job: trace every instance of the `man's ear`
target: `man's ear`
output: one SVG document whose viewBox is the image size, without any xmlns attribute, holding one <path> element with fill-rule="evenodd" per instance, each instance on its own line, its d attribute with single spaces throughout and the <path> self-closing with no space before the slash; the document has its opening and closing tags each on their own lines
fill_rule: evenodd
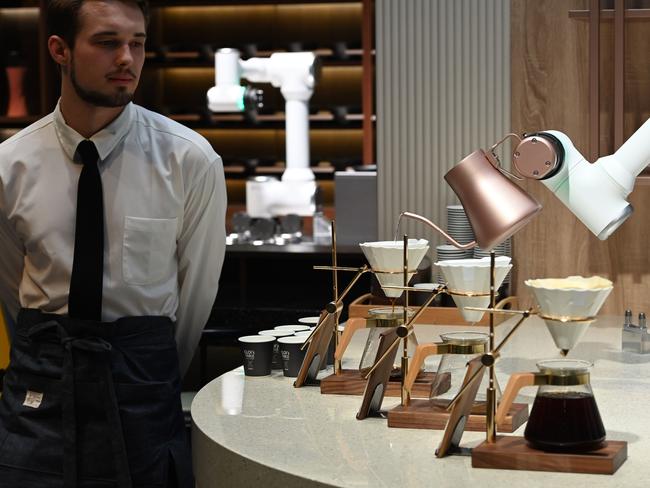
<svg viewBox="0 0 650 488">
<path fill-rule="evenodd" d="M 48 49 L 52 58 L 59 67 L 65 72 L 70 62 L 71 56 L 71 52 L 65 40 L 59 36 L 53 35 L 48 38 Z"/>
</svg>

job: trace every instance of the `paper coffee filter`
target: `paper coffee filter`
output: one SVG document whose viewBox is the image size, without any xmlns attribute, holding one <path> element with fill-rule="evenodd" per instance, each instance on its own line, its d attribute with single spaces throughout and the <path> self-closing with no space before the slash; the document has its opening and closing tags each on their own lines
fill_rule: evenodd
<svg viewBox="0 0 650 488">
<path fill-rule="evenodd" d="M 364 254 L 375 274 L 386 296 L 392 298 L 398 298 L 404 291 L 387 289 L 383 288 L 385 286 L 403 286 L 403 275 L 400 273 L 392 274 L 377 272 L 378 271 L 384 271 L 399 272 L 403 270 L 403 241 L 376 241 L 372 242 L 365 242 L 359 244 Z M 427 239 L 409 239 L 407 253 L 409 270 L 416 270 L 429 248 Z M 410 280 L 416 272 L 409 273 L 408 279 Z"/>
<path fill-rule="evenodd" d="M 478 259 L 464 259 L 440 261 L 434 264 L 439 266 L 449 289 L 460 292 L 489 293 L 490 289 L 490 257 Z M 465 321 L 472 323 L 477 322 L 483 317 L 484 312 L 468 310 L 465 307 L 477 307 L 484 308 L 490 305 L 490 296 L 470 297 L 451 295 Z M 511 258 L 506 256 L 495 257 L 495 288 L 499 288 L 512 267 L 510 263 Z"/>
<path fill-rule="evenodd" d="M 526 280 L 525 284 L 531 289 L 539 306 L 542 315 L 557 317 L 569 317 L 580 318 L 595 317 L 608 297 L 613 287 L 612 281 L 596 276 L 586 278 L 579 276 L 571 276 L 563 279 L 538 279 Z M 573 348 L 587 330 L 590 322 L 576 322 L 545 319 L 547 327 L 552 336 L 557 347 L 565 352 Z"/>
</svg>

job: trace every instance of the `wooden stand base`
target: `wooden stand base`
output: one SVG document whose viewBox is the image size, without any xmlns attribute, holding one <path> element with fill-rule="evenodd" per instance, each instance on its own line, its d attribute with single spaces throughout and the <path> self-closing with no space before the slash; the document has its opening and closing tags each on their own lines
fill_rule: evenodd
<svg viewBox="0 0 650 488">
<path fill-rule="evenodd" d="M 449 401 L 439 399 L 423 400 L 415 399 L 407 406 L 398 406 L 388 412 L 388 426 L 395 428 L 407 428 L 444 430 L 451 413 L 445 409 Z M 505 421 L 497 426 L 498 431 L 511 433 L 526 422 L 528 418 L 528 404 L 514 403 L 508 412 Z M 466 431 L 486 431 L 485 403 L 480 403 L 473 406 L 465 428 Z"/>
<path fill-rule="evenodd" d="M 366 385 L 367 380 L 362 377 L 358 370 L 349 370 L 343 369 L 339 375 L 331 375 L 321 380 L 320 384 L 321 394 L 358 395 L 363 395 Z M 451 387 L 451 378 L 450 373 L 444 373 L 443 379 L 440 383 L 437 391 L 433 392 L 433 386 L 435 382 L 437 374 L 430 372 L 424 372 L 416 380 L 412 389 L 411 397 L 426 398 L 446 392 Z M 400 397 L 401 383 L 398 378 L 389 380 L 385 396 L 394 397 Z"/>
<path fill-rule="evenodd" d="M 621 441 L 606 441 L 603 447 L 597 450 L 586 453 L 577 454 L 571 453 L 552 453 L 530 448 L 523 437 L 513 436 L 498 436 L 495 444 L 489 444 L 485 442 L 472 450 L 472 466 L 476 468 L 506 469 L 601 474 L 614 474 L 627 458 L 627 442 Z"/>
</svg>

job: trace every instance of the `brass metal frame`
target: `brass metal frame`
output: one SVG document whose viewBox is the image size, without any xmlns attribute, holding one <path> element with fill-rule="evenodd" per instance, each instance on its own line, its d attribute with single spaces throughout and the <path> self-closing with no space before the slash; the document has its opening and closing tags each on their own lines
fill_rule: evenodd
<svg viewBox="0 0 650 488">
<path fill-rule="evenodd" d="M 404 270 L 395 271 L 391 271 L 379 270 L 373 268 L 372 271 L 376 274 L 403 274 Z M 417 273 L 418 270 L 408 270 L 407 273 Z M 392 286 L 388 285 L 390 286 L 386 286 L 386 288 L 391 288 Z"/>
<path fill-rule="evenodd" d="M 542 372 L 538 372 L 534 374 L 534 386 L 550 385 L 551 386 L 568 386 L 585 385 L 590 383 L 590 372 L 565 374 L 567 375 Z"/>
<path fill-rule="evenodd" d="M 595 321 L 597 317 L 583 317 L 561 316 L 555 316 L 538 313 L 541 319 L 563 322 L 563 323 L 570 322 L 587 323 Z"/>
<path fill-rule="evenodd" d="M 332 260 L 332 266 L 334 269 L 332 270 L 333 278 L 333 302 L 338 302 L 338 290 L 337 261 L 336 223 L 334 219 L 331 223 Z M 336 325 L 333 332 L 334 350 L 338 347 L 340 339 L 339 326 L 339 316 L 337 313 L 336 320 Z M 336 374 L 340 374 L 342 368 L 341 365 L 341 360 L 335 358 L 333 366 L 334 372 Z"/>
<path fill-rule="evenodd" d="M 491 292 L 483 293 L 474 292 L 460 291 L 451 289 L 447 289 L 447 293 L 451 295 L 461 296 L 472 297 L 478 297 L 491 296 Z M 465 307 L 468 308 L 470 307 Z"/>
<path fill-rule="evenodd" d="M 443 346 L 439 352 L 439 354 L 471 354 L 486 353 L 486 344 L 481 344 L 465 345 L 444 343 Z"/>
</svg>

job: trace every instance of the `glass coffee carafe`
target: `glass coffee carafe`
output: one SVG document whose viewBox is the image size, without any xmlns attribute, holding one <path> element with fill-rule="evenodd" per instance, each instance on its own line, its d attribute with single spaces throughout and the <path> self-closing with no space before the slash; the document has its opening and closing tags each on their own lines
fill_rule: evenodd
<svg viewBox="0 0 650 488">
<path fill-rule="evenodd" d="M 486 333 L 471 331 L 448 332 L 440 335 L 442 342 L 430 343 L 425 343 L 418 345 L 410 365 L 414 368 L 409 374 L 406 381 L 406 388 L 410 391 L 417 376 L 416 370 L 419 371 L 422 367 L 425 359 L 432 355 L 441 355 L 433 385 L 431 391 L 432 397 L 442 400 L 450 400 L 455 397 L 461 387 L 466 371 L 467 363 L 477 356 L 485 353 L 489 337 Z M 485 392 L 487 388 L 487 378 L 485 375 L 477 397 L 477 401 L 485 401 Z"/>
<path fill-rule="evenodd" d="M 497 413 L 497 421 L 509 407 L 521 387 L 540 385 L 523 435 L 532 448 L 551 451 L 583 452 L 598 449 L 605 439 L 606 434 L 590 384 L 590 370 L 592 363 L 583 360 L 555 359 L 537 362 L 538 373 L 518 373 L 511 376 Z"/>
<path fill-rule="evenodd" d="M 385 328 L 396 327 L 404 323 L 404 311 L 402 307 L 395 307 L 393 308 L 383 308 L 371 309 L 368 311 L 369 317 L 366 321 L 366 326 L 369 330 L 359 367 L 361 374 L 367 373 L 374 365 L 381 338 L 380 334 Z M 409 334 L 407 341 L 409 355 L 412 355 L 417 345 L 417 341 L 414 334 Z M 411 309 L 407 309 L 407 313 L 409 318 L 413 316 L 415 311 Z M 396 371 L 401 366 L 395 363 L 394 367 Z"/>
<path fill-rule="evenodd" d="M 460 332 L 452 332 L 439 335 L 446 347 L 438 352 L 442 354 L 432 390 L 434 395 L 439 391 L 445 391 L 436 383 L 445 381 L 445 374 L 449 372 L 451 384 L 449 389 L 436 397 L 442 399 L 453 399 L 461 388 L 465 375 L 468 362 L 477 356 L 485 353 L 489 337 L 486 333 L 470 331 L 462 331 Z M 485 392 L 487 388 L 487 375 L 484 375 L 476 400 L 485 401 Z"/>
</svg>

